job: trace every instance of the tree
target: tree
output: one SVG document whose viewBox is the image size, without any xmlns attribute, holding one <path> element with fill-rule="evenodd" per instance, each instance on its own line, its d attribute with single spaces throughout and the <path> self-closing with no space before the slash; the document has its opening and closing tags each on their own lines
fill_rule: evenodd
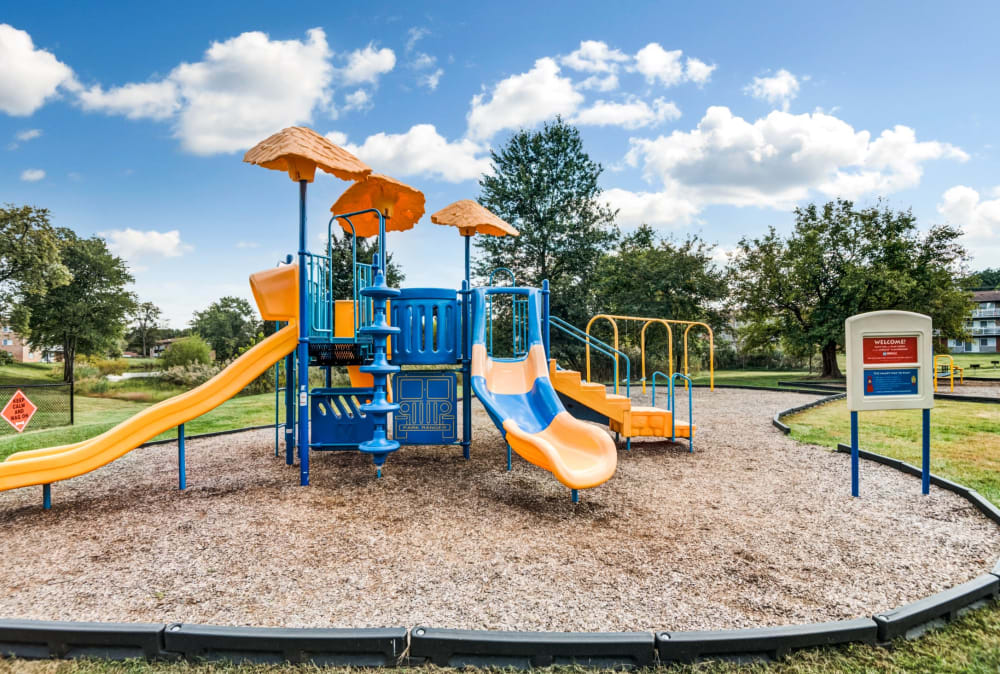
<svg viewBox="0 0 1000 674">
<path fill-rule="evenodd" d="M 331 270 L 334 299 L 353 299 L 353 281 L 354 277 L 352 265 L 352 235 L 342 232 L 339 236 L 334 237 L 331 243 Z M 377 237 L 357 238 L 357 254 L 356 258 L 358 263 L 371 264 L 373 257 L 377 252 Z M 390 288 L 398 288 L 405 279 L 405 275 L 399 266 L 394 260 L 390 250 L 386 264 L 386 281 Z"/>
<path fill-rule="evenodd" d="M 911 211 L 894 211 L 882 203 L 866 209 L 856 209 L 851 201 L 837 200 L 819 208 L 814 204 L 796 210 L 794 231 L 786 238 L 779 236 L 773 226 L 763 238 L 742 238 L 732 265 L 734 295 L 742 312 L 742 319 L 754 325 L 759 336 L 780 336 L 798 353 L 810 353 L 814 346 L 822 355 L 822 377 L 841 377 L 836 357 L 844 336 L 844 321 L 853 314 L 882 309 L 910 310 L 930 315 L 943 338 L 964 336 L 963 324 L 969 309 L 969 294 L 959 287 L 968 253 L 957 243 L 962 231 L 944 224 L 931 227 L 922 237 Z"/>
<path fill-rule="evenodd" d="M 181 338 L 170 345 L 163 354 L 163 366 L 168 369 L 173 367 L 186 366 L 194 363 L 207 364 L 211 363 L 210 347 L 208 343 L 198 335 Z"/>
<path fill-rule="evenodd" d="M 30 206 L 16 206 L 9 204 L 0 209 L 0 307 L 4 308 L 2 318 L 22 332 L 27 332 L 28 313 L 23 303 L 28 295 L 42 296 L 50 289 L 64 285 L 70 281 L 70 273 L 60 259 L 59 241 L 56 231 L 49 222 L 49 210 Z"/>
<path fill-rule="evenodd" d="M 158 328 L 157 324 L 162 314 L 161 310 L 153 303 L 148 301 L 137 304 L 135 310 L 132 315 L 134 331 L 141 342 L 143 356 L 149 356 L 148 350 L 149 342 L 154 338 Z"/>
<path fill-rule="evenodd" d="M 135 309 L 135 296 L 126 289 L 133 279 L 124 260 L 112 254 L 103 239 L 96 237 L 82 239 L 69 229 L 59 228 L 56 232 L 62 261 L 72 278 L 68 284 L 50 289 L 44 294 L 34 293 L 27 296 L 25 303 L 29 311 L 30 345 L 38 350 L 54 345 L 62 345 L 64 361 L 63 374 L 64 381 L 72 381 L 74 374 L 74 363 L 77 355 L 94 355 L 103 353 L 114 347 L 125 333 L 128 315 Z"/>
<path fill-rule="evenodd" d="M 544 278 L 550 281 L 550 305 L 552 314 L 577 324 L 589 317 L 597 265 L 605 250 L 617 243 L 619 235 L 614 223 L 615 212 L 600 200 L 601 191 L 598 180 L 603 170 L 600 164 L 593 162 L 585 152 L 577 129 L 558 118 L 537 132 L 522 130 L 514 134 L 504 146 L 491 152 L 492 173 L 481 177 L 479 202 L 518 229 L 519 237 L 476 236 L 475 273 L 483 282 L 496 267 L 507 267 L 514 271 L 519 284 L 539 286 Z"/>
<path fill-rule="evenodd" d="M 986 268 L 973 274 L 971 287 L 983 287 L 989 289 L 1000 289 L 1000 267 L 995 268 Z"/>
<path fill-rule="evenodd" d="M 726 276 L 712 261 L 714 247 L 694 235 L 680 241 L 659 238 L 651 227 L 644 225 L 624 237 L 620 247 L 603 255 L 597 266 L 595 288 L 597 303 L 603 313 L 659 317 L 669 319 L 707 322 L 716 330 L 723 324 L 723 302 L 727 296 Z M 666 331 L 661 327 L 651 327 L 646 332 L 647 352 L 666 352 Z M 683 326 L 673 326 L 675 342 L 674 351 L 677 359 L 682 358 Z"/>
<path fill-rule="evenodd" d="M 194 317 L 191 323 L 193 330 L 210 344 L 215 351 L 216 359 L 225 361 L 235 357 L 242 347 L 253 344 L 260 326 L 255 310 L 246 299 L 230 296 L 226 296 L 213 303 L 203 311 L 194 313 Z"/>
</svg>

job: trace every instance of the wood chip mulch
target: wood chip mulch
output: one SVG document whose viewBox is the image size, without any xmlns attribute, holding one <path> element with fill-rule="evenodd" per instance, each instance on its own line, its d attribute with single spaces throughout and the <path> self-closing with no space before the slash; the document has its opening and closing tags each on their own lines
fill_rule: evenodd
<svg viewBox="0 0 1000 674">
<path fill-rule="evenodd" d="M 313 453 L 311 488 L 298 488 L 298 470 L 273 457 L 273 431 L 258 431 L 188 442 L 188 491 L 176 490 L 176 450 L 173 445 L 144 448 L 89 475 L 53 486 L 53 510 L 42 511 L 40 487 L 0 493 L 0 617 L 59 620 L 182 622 L 237 625 L 362 627 L 427 625 L 445 628 L 547 630 L 688 630 L 789 624 L 866 616 L 929 595 L 986 572 L 1000 553 L 1000 530 L 961 498 L 936 488 L 923 498 L 918 479 L 863 461 L 861 500 L 849 497 L 849 457 L 788 439 L 769 425 L 775 411 L 808 402 L 807 396 L 780 392 L 695 390 L 697 436 L 693 455 L 680 443 L 635 441 L 631 452 L 621 451 L 617 475 L 602 487 L 582 492 L 579 506 L 549 474 L 515 457 L 513 472 L 506 472 L 504 442 L 476 402 L 472 461 L 463 461 L 458 447 L 405 447 L 389 458 L 381 481 L 367 458 L 357 453 Z"/>
</svg>

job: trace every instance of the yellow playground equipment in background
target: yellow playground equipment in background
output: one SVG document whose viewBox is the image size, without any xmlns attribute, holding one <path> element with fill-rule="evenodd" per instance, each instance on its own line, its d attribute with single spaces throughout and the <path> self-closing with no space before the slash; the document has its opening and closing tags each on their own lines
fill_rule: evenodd
<svg viewBox="0 0 1000 674">
<path fill-rule="evenodd" d="M 613 332 L 613 345 L 615 349 L 619 349 L 619 339 L 618 320 L 643 322 L 640 335 L 641 382 L 643 393 L 646 393 L 646 359 L 645 338 L 646 330 L 650 325 L 661 324 L 666 328 L 668 337 L 668 378 L 673 376 L 673 331 L 670 325 L 685 325 L 683 336 L 683 372 L 684 376 L 689 376 L 688 343 L 688 334 L 693 327 L 702 327 L 706 330 L 709 341 L 709 348 L 710 390 L 714 391 L 714 334 L 709 325 L 703 322 L 647 317 L 642 317 L 606 314 L 598 314 L 591 318 L 586 327 L 585 331 L 588 338 L 586 345 L 586 379 L 589 383 L 591 378 L 590 343 L 589 339 L 592 326 L 598 320 L 606 320 L 611 324 Z M 618 356 L 614 355 L 616 366 Z"/>
<path fill-rule="evenodd" d="M 954 392 L 954 375 L 956 371 L 960 374 L 960 383 L 964 384 L 964 368 L 955 365 L 954 360 L 950 354 L 939 354 L 934 356 L 934 391 L 938 391 L 938 378 L 946 374 L 949 378 L 950 382 L 950 390 Z M 947 359 L 948 364 L 938 367 L 938 359 Z"/>
</svg>

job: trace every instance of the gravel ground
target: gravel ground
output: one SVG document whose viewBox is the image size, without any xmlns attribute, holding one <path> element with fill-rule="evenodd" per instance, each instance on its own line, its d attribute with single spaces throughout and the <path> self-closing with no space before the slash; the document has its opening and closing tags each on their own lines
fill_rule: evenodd
<svg viewBox="0 0 1000 674">
<path fill-rule="evenodd" d="M 96 472 L 53 487 L 54 509 L 42 512 L 40 488 L 0 493 L 0 576 L 7 587 L 0 594 L 0 617 L 14 618 L 350 627 L 427 624 L 438 627 L 543 630 L 635 630 L 732 628 L 851 618 L 872 614 L 966 581 L 989 569 L 1000 552 L 1000 531 L 960 498 L 936 488 L 922 498 L 917 479 L 864 461 L 861 500 L 849 499 L 849 457 L 792 441 L 769 426 L 773 412 L 809 401 L 809 396 L 778 392 L 695 389 L 696 451 L 658 441 L 635 441 L 631 453 L 621 452 L 617 476 L 601 487 L 583 492 L 578 507 L 551 476 L 515 457 L 514 471 L 504 472 L 504 444 L 477 403 L 472 461 L 462 461 L 458 447 L 406 447 L 389 459 L 385 476 L 377 481 L 370 462 L 358 454 L 313 454 L 311 489 L 297 488 L 297 470 L 274 458 L 269 430 L 188 442 L 188 491 L 177 492 L 174 446 L 141 449 Z"/>
<path fill-rule="evenodd" d="M 965 384 L 959 384 L 956 379 L 954 394 L 959 395 L 1000 398 L 1000 382 L 995 383 L 979 382 L 968 382 Z M 947 380 L 941 380 L 938 386 L 938 393 L 952 393 Z"/>
</svg>

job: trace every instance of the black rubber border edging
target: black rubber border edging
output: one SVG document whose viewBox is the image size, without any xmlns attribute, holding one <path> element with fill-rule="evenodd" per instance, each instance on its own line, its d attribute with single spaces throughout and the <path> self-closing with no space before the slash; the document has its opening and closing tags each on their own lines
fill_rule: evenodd
<svg viewBox="0 0 1000 674">
<path fill-rule="evenodd" d="M 0 656 L 30 659 L 92 657 L 116 660 L 131 658 L 209 660 L 256 663 L 292 662 L 325 665 L 382 666 L 431 663 L 442 666 L 487 666 L 524 667 L 570 664 L 582 666 L 640 668 L 659 662 L 684 662 L 709 658 L 780 658 L 792 650 L 853 643 L 887 643 L 897 638 L 913 639 L 926 630 L 1000 595 L 1000 559 L 990 572 L 958 586 L 868 618 L 813 624 L 731 630 L 645 633 L 515 632 L 437 629 L 431 627 L 362 629 L 262 628 L 174 624 L 79 623 L 0 619 Z M 1000 510 L 974 490 L 932 474 L 931 483 L 964 497 L 994 523 L 1000 525 Z M 919 467 L 862 449 L 859 456 L 915 476 L 920 475 Z M 777 413 L 773 419 L 775 427 L 787 429 L 780 418 L 845 396 L 838 394 Z M 840 443 L 836 451 L 849 453 L 850 447 Z"/>
<path fill-rule="evenodd" d="M 528 632 L 437 629 L 423 626 L 412 628 L 409 659 L 412 664 L 424 664 L 429 662 L 442 667 L 504 667 L 522 668 L 556 665 L 575 665 L 606 668 L 635 668 L 651 666 L 655 661 L 655 642 L 653 634 L 648 632 Z"/>
<path fill-rule="evenodd" d="M 784 417 L 805 411 L 809 409 L 842 399 L 846 398 L 846 393 L 837 393 L 839 394 L 829 395 L 803 405 L 780 411 L 773 416 L 772 421 L 772 425 L 786 435 L 790 434 L 790 427 L 785 424 L 781 421 Z"/>
</svg>

